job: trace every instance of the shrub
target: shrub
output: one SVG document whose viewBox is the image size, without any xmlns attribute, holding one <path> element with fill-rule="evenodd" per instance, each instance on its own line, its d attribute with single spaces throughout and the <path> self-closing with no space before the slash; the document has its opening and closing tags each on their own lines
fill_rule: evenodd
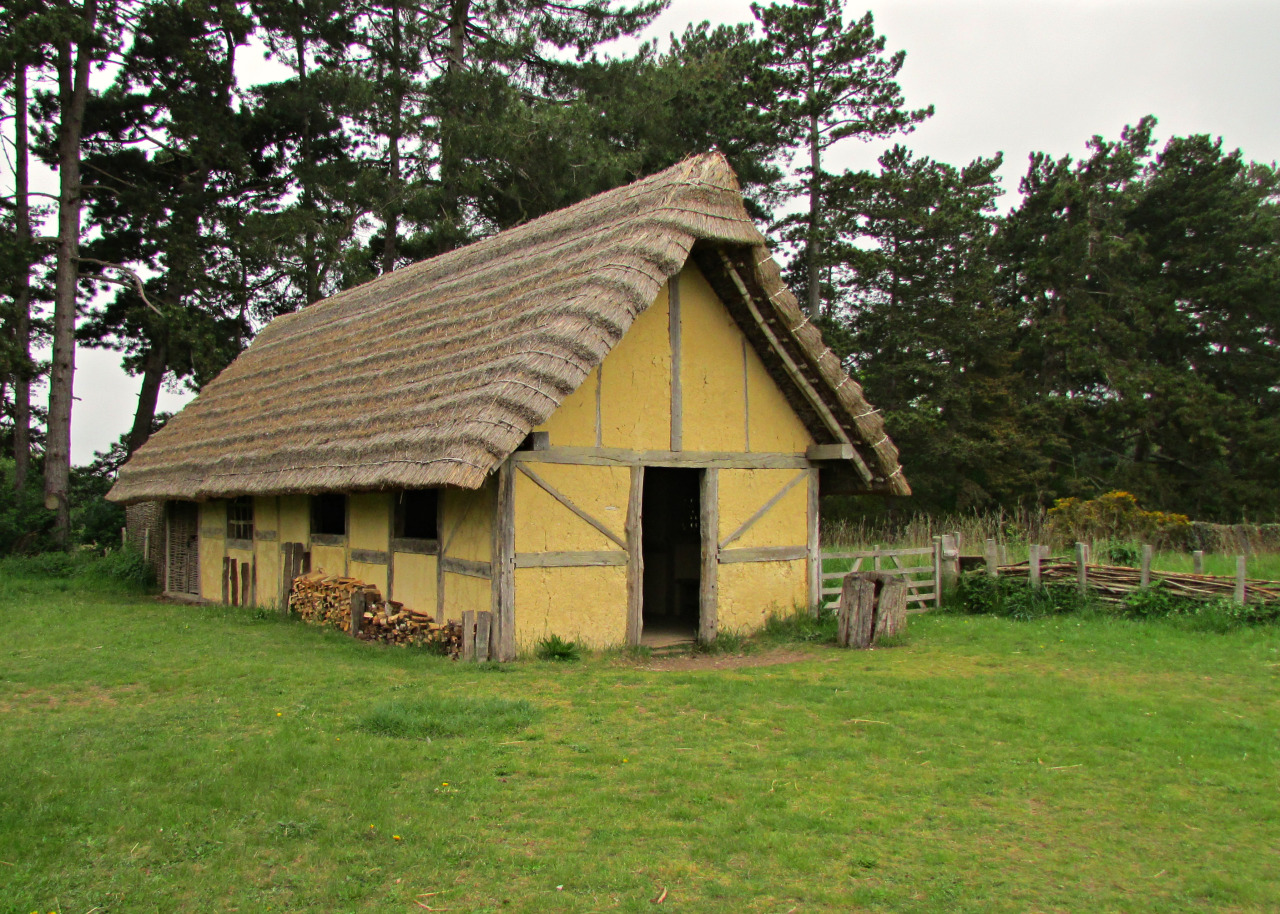
<svg viewBox="0 0 1280 914">
<path fill-rule="evenodd" d="M 792 614 L 774 614 L 770 615 L 760 633 L 760 638 L 766 641 L 812 643 L 835 643 L 837 630 L 837 619 L 834 611 L 828 611 L 815 616 L 806 608 L 798 606 Z"/>
<path fill-rule="evenodd" d="M 1103 551 L 1107 561 L 1111 564 L 1132 567 L 1137 567 L 1140 561 L 1141 553 L 1140 547 L 1134 543 L 1126 541 L 1117 541 L 1113 540 L 1106 544 Z"/>
<path fill-rule="evenodd" d="M 1143 510 L 1132 493 L 1116 490 L 1089 500 L 1073 498 L 1058 499 L 1048 513 L 1049 526 L 1053 535 L 1062 539 L 1087 540 L 1115 540 L 1138 539 L 1150 542 L 1180 543 L 1185 540 L 1191 522 L 1185 515 Z"/>
<path fill-rule="evenodd" d="M 535 655 L 540 659 L 556 662 L 575 662 L 581 659 L 581 648 L 576 642 L 566 640 L 555 634 L 552 634 L 538 642 Z"/>
<path fill-rule="evenodd" d="M 1089 594 L 1080 594 L 1074 585 L 1054 584 L 1034 589 L 1027 580 L 1005 577 L 992 578 L 984 573 L 962 574 L 956 588 L 947 597 L 943 608 L 949 611 L 970 614 L 987 614 L 1022 620 L 1027 620 L 1094 609 L 1095 602 Z"/>
</svg>

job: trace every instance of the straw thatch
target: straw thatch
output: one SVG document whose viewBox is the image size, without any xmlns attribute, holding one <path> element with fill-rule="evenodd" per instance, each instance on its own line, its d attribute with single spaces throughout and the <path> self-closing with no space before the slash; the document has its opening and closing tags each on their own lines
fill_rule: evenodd
<svg viewBox="0 0 1280 914">
<path fill-rule="evenodd" d="M 584 381 L 697 247 L 698 262 L 729 297 L 743 297 L 731 278 L 744 283 L 775 334 L 812 379 L 869 470 L 867 491 L 909 492 L 882 422 L 801 313 L 743 206 L 735 176 L 722 155 L 710 153 L 445 255 L 401 269 L 272 322 L 236 360 L 127 462 L 109 496 L 112 500 L 180 499 L 451 485 L 475 488 Z M 821 441 L 838 442 L 842 434 L 825 427 L 774 358 L 766 362 Z"/>
</svg>

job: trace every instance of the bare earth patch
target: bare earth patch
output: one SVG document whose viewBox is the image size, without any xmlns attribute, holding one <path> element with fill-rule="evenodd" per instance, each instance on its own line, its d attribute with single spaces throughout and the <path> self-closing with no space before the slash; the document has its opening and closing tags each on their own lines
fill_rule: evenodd
<svg viewBox="0 0 1280 914">
<path fill-rule="evenodd" d="M 658 671 L 685 671 L 731 669 L 780 665 L 820 659 L 827 663 L 834 660 L 835 656 L 822 656 L 815 652 L 792 649 L 778 649 L 744 654 L 693 654 L 656 658 L 636 664 L 639 669 Z"/>
</svg>

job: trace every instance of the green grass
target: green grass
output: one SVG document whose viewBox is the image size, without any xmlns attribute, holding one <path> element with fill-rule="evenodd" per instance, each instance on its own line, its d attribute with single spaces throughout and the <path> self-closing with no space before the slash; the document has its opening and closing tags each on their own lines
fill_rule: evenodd
<svg viewBox="0 0 1280 914">
<path fill-rule="evenodd" d="M 383 648 L 249 611 L 165 605 L 75 578 L 48 581 L 8 574 L 0 590 L 0 760 L 0 912 L 421 911 L 415 901 L 456 912 L 623 911 L 780 912 L 1272 911 L 1280 907 L 1280 703 L 1280 634 L 1272 626 L 1201 635 L 1160 622 L 1062 616 L 1031 622 L 952 615 L 913 616 L 906 646 L 847 653 L 825 645 L 821 626 L 781 621 L 766 638 L 807 658 L 787 664 L 660 673 L 619 655 L 477 668 L 406 649 Z"/>
</svg>

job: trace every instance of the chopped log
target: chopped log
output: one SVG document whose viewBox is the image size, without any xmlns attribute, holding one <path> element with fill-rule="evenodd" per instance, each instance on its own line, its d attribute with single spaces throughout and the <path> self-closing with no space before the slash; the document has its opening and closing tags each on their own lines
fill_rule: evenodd
<svg viewBox="0 0 1280 914">
<path fill-rule="evenodd" d="M 843 579 L 841 601 L 838 613 L 838 641 L 842 646 L 863 649 L 870 647 L 881 637 L 897 634 L 905 629 L 908 586 L 898 577 L 887 572 L 850 572 Z"/>
<path fill-rule="evenodd" d="M 874 630 L 871 643 L 879 642 L 882 638 L 895 636 L 905 631 L 907 620 L 906 614 L 908 590 L 905 584 L 899 580 L 893 580 L 881 587 L 876 607 Z"/>
</svg>

